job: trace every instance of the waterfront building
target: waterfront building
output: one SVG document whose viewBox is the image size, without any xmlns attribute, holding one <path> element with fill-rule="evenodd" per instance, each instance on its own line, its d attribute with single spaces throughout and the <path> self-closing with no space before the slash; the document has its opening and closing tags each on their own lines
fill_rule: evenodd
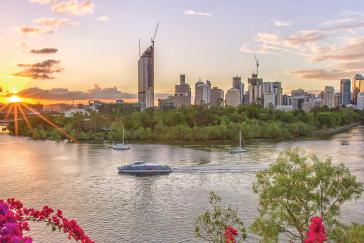
<svg viewBox="0 0 364 243">
<path fill-rule="evenodd" d="M 192 95 L 191 94 L 191 90 L 190 85 L 186 83 L 186 78 L 185 74 L 181 74 L 180 77 L 180 84 L 175 86 L 174 103 L 176 107 L 187 106 L 191 105 L 191 99 Z"/>
<path fill-rule="evenodd" d="M 239 90 L 240 92 L 241 103 L 244 103 L 244 83 L 242 83 L 241 78 L 242 77 L 237 76 L 235 77 L 233 77 L 233 88 L 235 88 Z"/>
<path fill-rule="evenodd" d="M 240 95 L 240 91 L 239 90 L 235 88 L 232 88 L 228 90 L 226 94 L 226 106 L 238 107 L 241 103 Z"/>
<path fill-rule="evenodd" d="M 297 97 L 304 96 L 305 92 L 303 89 L 299 89 L 295 90 L 291 90 L 291 96 L 293 97 Z"/>
<path fill-rule="evenodd" d="M 257 73 L 253 73 L 251 77 L 252 78 L 248 78 L 248 82 L 249 88 L 248 86 L 249 98 L 249 103 L 254 104 L 258 104 L 262 105 L 263 103 L 263 91 L 262 89 L 263 79 L 259 78 Z"/>
<path fill-rule="evenodd" d="M 143 108 L 149 108 L 154 107 L 154 41 L 152 41 L 152 45 L 146 49 L 139 59 L 138 64 L 138 101 Z"/>
<path fill-rule="evenodd" d="M 346 105 L 350 104 L 351 98 L 351 80 L 349 79 L 342 79 L 340 83 L 340 85 L 341 101 L 340 105 Z"/>
<path fill-rule="evenodd" d="M 223 90 L 218 88 L 219 87 L 213 87 L 211 90 L 211 96 L 210 105 L 213 106 L 223 106 L 224 102 L 224 92 Z"/>
<path fill-rule="evenodd" d="M 357 104 L 356 108 L 359 110 L 364 110 L 364 92 L 362 92 L 358 94 L 357 99 Z"/>
<path fill-rule="evenodd" d="M 282 91 L 281 82 L 263 82 L 262 86 L 263 98 L 264 102 L 263 100 L 264 107 L 269 107 L 272 105 L 274 107 L 278 105 L 282 105 Z M 268 99 L 267 101 L 265 100 Z M 273 103 L 272 101 L 273 98 Z"/>
<path fill-rule="evenodd" d="M 332 108 L 335 107 L 335 97 L 334 99 L 335 94 L 334 87 L 330 86 L 325 86 L 324 95 L 324 105 L 328 107 L 328 108 Z"/>
<path fill-rule="evenodd" d="M 357 74 L 353 77 L 352 82 L 352 100 L 354 104 L 357 104 L 357 97 L 359 93 L 364 93 L 364 76 L 360 74 Z"/>
<path fill-rule="evenodd" d="M 204 104 L 209 105 L 211 100 L 211 82 L 207 80 L 206 83 L 202 82 L 201 79 L 195 84 L 195 104 L 198 105 Z"/>
</svg>

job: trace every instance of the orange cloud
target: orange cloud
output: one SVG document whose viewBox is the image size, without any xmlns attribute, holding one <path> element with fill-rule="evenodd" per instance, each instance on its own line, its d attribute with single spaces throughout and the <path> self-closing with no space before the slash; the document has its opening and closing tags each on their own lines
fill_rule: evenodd
<svg viewBox="0 0 364 243">
<path fill-rule="evenodd" d="M 57 13 L 73 15 L 75 16 L 90 15 L 94 13 L 95 4 L 92 1 L 88 0 L 84 0 L 79 2 L 78 0 L 71 0 L 67 1 L 59 2 L 53 5 L 52 10 Z"/>
</svg>

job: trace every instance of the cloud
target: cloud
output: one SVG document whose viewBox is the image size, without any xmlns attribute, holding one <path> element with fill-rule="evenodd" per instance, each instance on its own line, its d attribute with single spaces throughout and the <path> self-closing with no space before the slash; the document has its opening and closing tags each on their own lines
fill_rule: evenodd
<svg viewBox="0 0 364 243">
<path fill-rule="evenodd" d="M 65 18 L 60 19 L 52 18 L 42 18 L 32 21 L 36 24 L 44 27 L 51 28 L 53 29 L 58 27 L 69 26 L 69 25 L 74 26 L 78 25 L 78 23 L 70 21 L 69 19 Z"/>
<path fill-rule="evenodd" d="M 274 20 L 274 25 L 278 27 L 288 27 L 292 25 L 294 23 L 290 21 L 276 20 L 275 22 Z"/>
<path fill-rule="evenodd" d="M 59 49 L 51 48 L 45 48 L 41 49 L 34 49 L 30 50 L 30 53 L 35 54 L 53 54 L 59 51 L 57 50 Z"/>
<path fill-rule="evenodd" d="M 29 64 L 19 64 L 16 66 L 23 68 L 24 68 L 24 70 L 20 72 L 14 74 L 14 76 L 23 77 L 34 79 L 44 80 L 45 79 L 54 79 L 54 78 L 53 74 L 61 72 L 65 71 L 64 70 L 63 68 L 59 66 L 60 62 L 61 61 L 51 60 L 51 59 L 39 63 Z"/>
<path fill-rule="evenodd" d="M 204 16 L 208 17 L 212 16 L 212 14 L 207 12 L 198 12 L 194 10 L 185 10 L 184 13 L 186 15 L 191 15 Z"/>
<path fill-rule="evenodd" d="M 334 69 L 327 69 L 323 68 L 321 69 L 302 69 L 290 71 L 290 73 L 295 74 L 301 77 L 302 78 L 308 79 L 323 80 L 339 80 L 343 78 L 352 77 L 353 73 L 349 71 L 338 70 Z"/>
<path fill-rule="evenodd" d="M 77 0 L 67 0 L 69 1 L 64 1 L 55 3 L 52 7 L 53 12 L 62 14 L 66 14 L 76 16 L 90 15 L 94 13 L 95 5 L 91 0 L 80 0 L 80 2 Z"/>
<path fill-rule="evenodd" d="M 49 0 L 29 0 L 29 2 L 34 3 L 40 4 L 44 5 L 49 4 L 53 1 Z"/>
<path fill-rule="evenodd" d="M 97 19 L 96 20 L 103 22 L 107 22 L 111 19 L 107 16 L 100 16 L 95 18 Z"/>
<path fill-rule="evenodd" d="M 28 35 L 45 34 L 52 34 L 53 32 L 53 30 L 48 30 L 43 28 L 30 26 L 21 26 L 23 27 L 18 27 L 18 31 L 23 34 Z"/>
</svg>

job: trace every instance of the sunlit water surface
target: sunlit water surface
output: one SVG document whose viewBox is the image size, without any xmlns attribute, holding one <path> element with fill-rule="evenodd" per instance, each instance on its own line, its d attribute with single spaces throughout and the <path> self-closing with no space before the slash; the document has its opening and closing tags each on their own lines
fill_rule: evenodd
<svg viewBox="0 0 364 243">
<path fill-rule="evenodd" d="M 251 189 L 257 171 L 264 169 L 277 157 L 279 152 L 285 149 L 298 147 L 323 157 L 331 156 L 335 163 L 342 162 L 347 165 L 360 181 L 364 183 L 364 127 L 359 127 L 345 133 L 339 134 L 327 140 L 315 140 L 272 142 L 261 142 L 248 146 L 248 153 L 233 155 L 229 153 L 227 148 L 202 149 L 156 144 L 132 144 L 129 151 L 113 151 L 108 144 L 70 144 L 62 142 L 44 141 L 34 141 L 24 138 L 18 138 L 7 136 L 0 136 L 0 198 L 15 197 L 22 200 L 29 207 L 39 207 L 45 204 L 62 209 L 66 216 L 78 219 L 79 223 L 96 242 L 194 242 L 193 227 L 195 219 L 208 205 L 208 194 L 212 189 L 222 196 L 225 203 L 237 207 L 243 220 L 248 226 L 257 214 L 257 200 Z M 168 164 L 177 171 L 163 176 L 137 177 L 117 174 L 117 167 L 130 163 L 136 160 L 146 160 Z M 343 211 L 343 221 L 364 223 L 364 196 L 357 201 L 345 204 Z M 32 233 L 36 242 L 67 242 L 64 235 L 60 233 L 51 233 L 44 225 L 34 225 Z M 350 142 L 350 146 L 343 146 L 339 143 L 344 139 Z"/>
</svg>

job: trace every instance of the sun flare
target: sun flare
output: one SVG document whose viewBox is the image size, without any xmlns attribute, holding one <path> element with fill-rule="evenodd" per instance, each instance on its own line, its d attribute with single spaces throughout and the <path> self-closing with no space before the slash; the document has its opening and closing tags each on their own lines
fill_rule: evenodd
<svg viewBox="0 0 364 243">
<path fill-rule="evenodd" d="M 13 103 L 18 103 L 22 101 L 23 100 L 19 97 L 15 95 L 13 95 L 7 99 L 10 101 L 8 102 Z"/>
</svg>

